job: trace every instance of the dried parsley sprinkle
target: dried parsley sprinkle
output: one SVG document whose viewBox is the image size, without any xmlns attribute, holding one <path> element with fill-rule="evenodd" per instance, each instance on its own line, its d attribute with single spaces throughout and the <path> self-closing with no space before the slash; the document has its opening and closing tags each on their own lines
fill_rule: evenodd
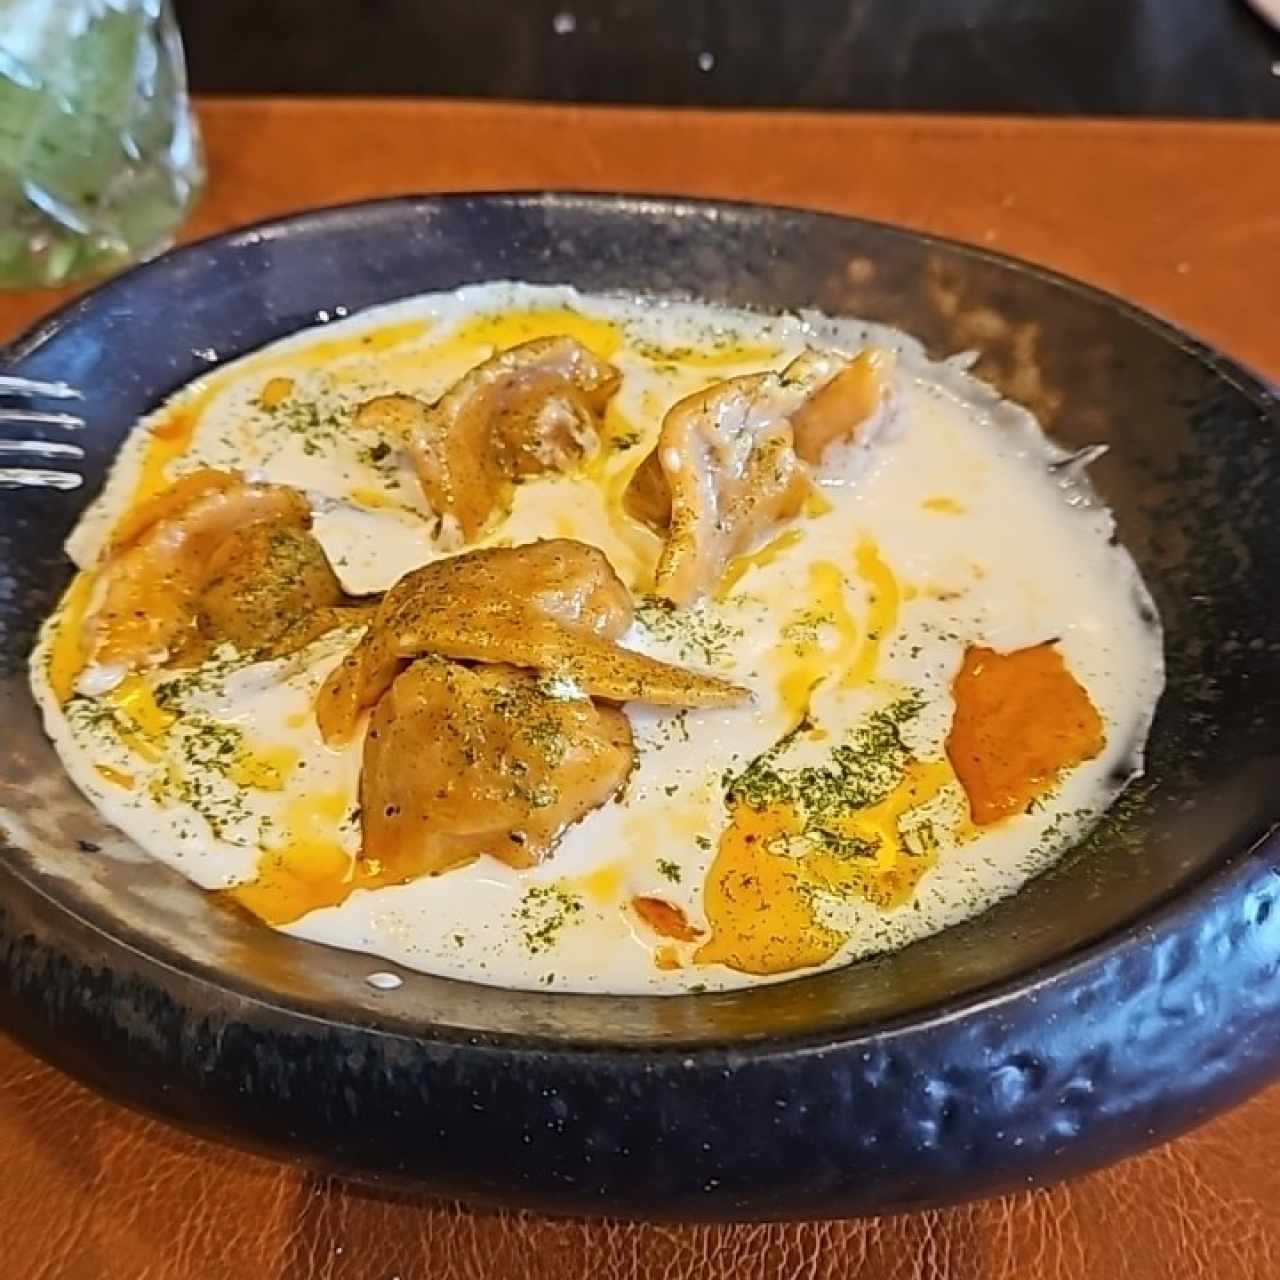
<svg viewBox="0 0 1280 1280">
<path fill-rule="evenodd" d="M 380 440 L 372 444 L 361 448 L 357 452 L 357 458 L 360 463 L 376 471 L 383 484 L 390 489 L 400 489 L 399 456 L 388 440 Z"/>
<path fill-rule="evenodd" d="M 791 744 L 811 726 L 805 721 L 736 774 L 727 770 L 722 780 L 728 804 L 742 804 L 758 811 L 776 807 L 790 807 L 802 821 L 801 833 L 787 843 L 798 843 L 802 849 L 821 848 L 840 857 L 864 856 L 875 851 L 876 842 L 845 834 L 840 828 L 843 816 L 877 804 L 888 796 L 901 778 L 912 755 L 902 739 L 902 727 L 920 714 L 925 700 L 915 691 L 873 714 L 855 728 L 846 740 L 833 748 L 827 764 L 787 768 L 779 763 Z"/>
<path fill-rule="evenodd" d="M 323 444 L 332 443 L 342 424 L 339 415 L 331 411 L 326 412 L 317 401 L 311 400 L 286 401 L 271 413 L 273 423 L 301 439 L 303 451 L 312 456 L 321 452 Z"/>
<path fill-rule="evenodd" d="M 271 435 L 283 433 L 298 439 L 305 454 L 315 456 L 331 452 L 335 445 L 348 434 L 352 407 L 348 398 L 337 393 L 330 379 L 320 378 L 313 381 L 312 393 L 308 398 L 296 393 L 273 406 L 258 406 L 256 437 L 261 441 L 269 441 Z"/>
<path fill-rule="evenodd" d="M 835 619 L 830 613 L 821 613 L 814 611 L 806 611 L 784 626 L 781 634 L 791 647 L 795 656 L 801 657 L 818 647 L 821 627 L 834 625 Z"/>
<path fill-rule="evenodd" d="M 678 862 L 666 859 L 657 859 L 657 866 L 660 874 L 670 881 L 677 884 L 681 882 L 682 872 Z"/>
<path fill-rule="evenodd" d="M 515 794 L 526 801 L 532 809 L 546 808 L 556 803 L 559 796 L 558 789 L 548 784 L 542 784 L 530 789 L 525 790 L 518 788 L 513 788 Z"/>
<path fill-rule="evenodd" d="M 636 618 L 650 636 L 663 643 L 673 646 L 683 661 L 700 660 L 710 667 L 722 664 L 731 657 L 733 643 L 743 636 L 743 630 L 720 617 L 705 602 L 695 607 L 678 610 L 668 601 L 654 597 L 645 597 L 636 606 Z"/>
<path fill-rule="evenodd" d="M 156 684 L 151 694 L 159 707 L 180 717 L 190 710 L 193 698 L 203 694 L 215 696 L 221 695 L 224 678 L 238 667 L 244 665 L 248 660 L 228 644 L 222 644 L 211 658 L 207 659 L 197 667 Z"/>
<path fill-rule="evenodd" d="M 936 851 L 940 847 L 935 824 L 931 821 L 926 820 L 900 832 L 902 841 L 908 853 L 914 856 L 922 856 Z"/>
<path fill-rule="evenodd" d="M 103 738 L 119 740 L 120 729 L 126 728 L 116 710 L 111 704 L 93 699 L 80 694 L 73 694 L 65 705 L 64 712 L 68 720 L 77 730 Z"/>
<path fill-rule="evenodd" d="M 521 923 L 521 934 L 526 947 L 532 954 L 542 953 L 554 946 L 566 924 L 584 909 L 581 898 L 558 885 L 533 884 L 527 890 L 516 914 Z"/>
<path fill-rule="evenodd" d="M 651 362 L 664 365 L 668 362 L 686 360 L 698 354 L 724 352 L 743 345 L 747 340 L 746 335 L 738 330 L 716 326 L 706 326 L 697 331 L 694 344 L 665 347 L 656 342 L 634 335 L 630 336 L 630 347 L 634 353 Z"/>
<path fill-rule="evenodd" d="M 226 772 L 243 748 L 243 733 L 238 726 L 191 715 L 181 726 L 181 749 L 188 764 L 200 769 Z"/>
<path fill-rule="evenodd" d="M 651 737 L 642 746 L 652 748 L 661 749 L 676 741 L 690 742 L 690 734 L 687 722 L 688 713 L 687 709 L 663 717 L 654 723 Z"/>
<path fill-rule="evenodd" d="M 244 840 L 229 840 L 228 831 L 232 826 L 252 816 L 242 788 L 229 781 L 227 773 L 242 754 L 244 747 L 243 733 L 238 727 L 198 716 L 189 716 L 172 731 L 172 737 L 183 757 L 184 767 L 169 779 L 167 788 L 175 798 L 187 805 L 205 819 L 215 837 L 237 844 L 249 844 Z"/>
<path fill-rule="evenodd" d="M 528 745 L 548 768 L 554 769 L 562 765 L 571 744 L 553 707 L 548 706 L 548 695 L 535 684 L 513 683 L 509 685 L 485 686 L 482 691 L 489 702 L 493 713 L 509 723 L 515 736 Z"/>
<path fill-rule="evenodd" d="M 1063 828 L 1069 825 L 1077 829 L 1090 823 L 1099 816 L 1095 808 L 1086 806 L 1057 814 L 1048 826 L 1044 829 L 1038 842 L 1031 852 L 1030 859 L 1033 865 L 1040 860 L 1063 852 L 1063 846 L 1068 838 L 1068 832 Z M 1114 821 L 1119 815 L 1123 821 L 1122 806 L 1117 806 L 1111 815 Z"/>
</svg>

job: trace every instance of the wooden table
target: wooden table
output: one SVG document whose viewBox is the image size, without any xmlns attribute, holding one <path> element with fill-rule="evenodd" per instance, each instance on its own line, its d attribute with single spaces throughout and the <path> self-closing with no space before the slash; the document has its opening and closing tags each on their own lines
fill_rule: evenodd
<svg viewBox="0 0 1280 1280">
<path fill-rule="evenodd" d="M 858 1280 L 1262 1280 L 1280 1273 L 1280 1086 L 1166 1148 L 1069 1185 L 954 1210 L 867 1222 L 727 1227 L 685 1227 L 560 1221 L 382 1197 L 189 1137 L 102 1101 L 0 1037 L 0 1273 L 13 1280 L 403 1280 L 522 1276 L 537 1280 L 676 1278 Z M 1280 380 L 1280 127 L 587 109 L 431 102 L 220 100 L 201 104 L 212 177 L 207 197 L 187 231 L 194 235 L 308 204 L 411 191 L 540 187 L 671 192 L 749 198 L 855 212 L 969 240 L 1048 264 L 1131 297 Z M 47 295 L 0 295 L 0 337 L 7 337 L 56 299 Z"/>
</svg>

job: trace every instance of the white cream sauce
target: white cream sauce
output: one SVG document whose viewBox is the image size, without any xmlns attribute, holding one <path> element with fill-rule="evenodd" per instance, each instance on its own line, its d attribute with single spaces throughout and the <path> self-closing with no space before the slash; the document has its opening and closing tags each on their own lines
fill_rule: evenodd
<svg viewBox="0 0 1280 1280">
<path fill-rule="evenodd" d="M 644 587 L 658 549 L 657 538 L 619 512 L 624 480 L 650 449 L 663 413 L 679 397 L 722 377 L 783 365 L 811 342 L 854 351 L 870 340 L 899 352 L 895 410 L 863 446 L 830 452 L 818 474 L 829 510 L 797 519 L 789 546 L 744 570 L 726 599 L 706 601 L 677 626 L 645 607 L 626 642 L 659 656 L 723 673 L 750 687 L 755 704 L 735 710 L 670 712 L 629 705 L 640 761 L 623 795 L 570 829 L 549 861 L 523 872 L 490 858 L 404 885 L 362 891 L 287 925 L 287 932 L 429 972 L 513 987 L 645 994 L 730 988 L 768 980 L 692 959 L 696 946 L 671 947 L 627 907 L 634 894 L 664 898 L 704 927 L 703 884 L 726 819 L 723 775 L 740 771 L 795 724 L 795 689 L 820 676 L 809 714 L 827 737 L 801 740 L 788 758 L 815 763 L 870 714 L 915 692 L 924 706 L 901 730 L 916 758 L 938 761 L 952 716 L 951 681 L 970 643 L 1006 651 L 1052 639 L 1103 718 L 1107 745 L 1100 755 L 1068 772 L 1040 807 L 974 835 L 954 780 L 926 806 L 938 836 L 937 860 L 904 905 L 887 911 L 855 896 L 823 899 L 820 916 L 849 937 L 830 965 L 906 944 L 982 911 L 1052 863 L 1115 798 L 1119 778 L 1134 772 L 1163 680 L 1160 631 L 1130 556 L 1111 542 L 1112 516 L 1054 464 L 1064 459 L 1025 411 L 1002 402 L 952 364 L 929 363 L 912 338 L 880 328 L 820 317 L 768 317 L 692 304 L 582 296 L 570 290 L 495 283 L 410 300 L 298 335 L 217 371 L 138 427 L 124 447 L 104 493 L 68 543 L 76 562 L 89 566 L 146 472 L 151 426 L 182 405 L 199 410 L 190 444 L 164 471 L 166 480 L 198 464 L 229 467 L 305 490 L 316 514 L 315 530 L 349 591 L 382 591 L 407 570 L 441 553 L 410 469 L 348 425 L 353 405 L 390 390 L 433 398 L 495 348 L 557 327 L 547 309 L 576 312 L 587 344 L 623 340 L 606 354 L 624 373 L 606 426 L 615 443 L 577 474 L 527 481 L 490 543 L 567 535 L 601 547 L 633 590 Z M 322 745 L 311 712 L 313 692 L 354 636 L 331 634 L 295 658 L 236 669 L 226 653 L 158 692 L 184 719 L 120 735 L 92 700 L 59 705 L 45 672 L 56 615 L 32 660 L 33 685 L 51 735 L 74 780 L 102 811 L 153 856 L 211 890 L 252 880 L 263 850 L 312 842 L 351 857 L 358 849 L 359 744 L 336 751 Z M 268 378 L 291 379 L 290 407 L 265 410 L 259 401 Z M 681 968 L 657 969 L 658 949 L 677 952 Z M 843 683 L 834 676 L 854 664 L 863 676 Z"/>
</svg>

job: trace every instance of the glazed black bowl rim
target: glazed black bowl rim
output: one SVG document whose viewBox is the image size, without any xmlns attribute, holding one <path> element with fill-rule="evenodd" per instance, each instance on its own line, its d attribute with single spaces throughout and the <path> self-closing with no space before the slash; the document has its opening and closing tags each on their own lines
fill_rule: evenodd
<svg viewBox="0 0 1280 1280">
<path fill-rule="evenodd" d="M 369 1020 L 336 1017 L 268 998 L 233 983 L 229 972 L 202 965 L 183 967 L 116 932 L 47 891 L 40 877 L 11 864 L 6 868 L 43 899 L 116 948 L 130 951 L 146 964 L 207 985 L 259 1009 L 326 1027 L 366 1031 L 411 1044 L 425 1041 L 508 1055 L 526 1052 L 544 1061 L 551 1056 L 634 1059 L 697 1058 L 704 1067 L 725 1059 L 740 1062 L 799 1056 L 922 1032 L 1039 992 L 1103 962 L 1158 926 L 1187 921 L 1213 893 L 1247 877 L 1260 857 L 1280 848 L 1280 822 L 1252 844 L 1178 886 L 1152 907 L 1092 940 L 1008 978 L 950 996 L 926 1008 L 851 1027 L 847 1032 L 779 1033 L 740 1042 L 684 1044 L 678 1037 L 664 1044 L 600 1045 L 526 1033 L 473 1033 L 428 1023 L 417 1033 Z M 223 244 L 280 238 L 302 228 L 391 209 L 480 199 L 499 203 L 602 207 L 657 205 L 692 213 L 763 212 L 861 224 L 1031 276 L 1105 306 L 1152 332 L 1201 362 L 1248 397 L 1270 424 L 1280 431 L 1280 401 L 1262 377 L 1195 336 L 1115 294 L 1026 259 L 902 225 L 828 210 L 756 201 L 648 193 L 527 188 L 412 193 L 296 209 L 188 241 L 97 284 L 47 312 L 0 349 L 0 361 L 22 359 L 72 319 L 150 272 L 169 268 L 185 256 Z M 543 993 L 556 1001 L 579 999 L 578 993 Z M 615 995 L 618 1000 L 692 998 Z M 226 357 L 229 362 L 248 354 L 251 348 Z"/>
</svg>

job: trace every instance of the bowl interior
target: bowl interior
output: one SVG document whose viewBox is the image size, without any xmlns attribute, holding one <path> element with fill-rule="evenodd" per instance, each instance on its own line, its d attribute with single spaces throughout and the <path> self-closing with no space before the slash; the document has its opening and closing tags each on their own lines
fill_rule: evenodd
<svg viewBox="0 0 1280 1280">
<path fill-rule="evenodd" d="M 1280 731 L 1280 605 L 1266 570 L 1280 561 L 1280 418 L 1251 377 L 1188 339 L 1108 297 L 997 256 L 878 225 L 812 213 L 659 199 L 516 196 L 412 198 L 304 215 L 186 248 L 119 278 L 52 318 L 8 350 L 4 371 L 65 380 L 86 390 L 86 488 L 72 494 L 4 493 L 0 514 L 0 806 L 19 815 L 0 872 L 42 896 L 51 930 L 70 917 L 120 944 L 140 975 L 180 973 L 199 999 L 252 1000 L 327 1020 L 438 1038 L 527 1038 L 585 1045 L 689 1045 L 812 1037 L 904 1019 L 1048 965 L 1127 926 L 1251 847 L 1280 817 L 1277 760 Z M 133 420 L 217 359 L 231 358 L 323 318 L 409 295 L 497 277 L 574 285 L 585 290 L 678 295 L 773 311 L 804 306 L 889 323 L 921 337 L 934 356 L 976 349 L 979 375 L 1034 410 L 1055 439 L 1068 446 L 1105 442 L 1109 452 L 1090 472 L 1155 597 L 1165 627 L 1168 685 L 1150 737 L 1147 773 L 1085 843 L 1050 872 L 975 920 L 886 957 L 752 992 L 669 998 L 614 998 L 516 993 L 410 973 L 393 996 L 373 991 L 364 980 L 381 962 L 284 938 L 227 911 L 111 831 L 71 786 L 42 733 L 24 680 L 33 633 L 71 573 L 60 546 Z"/>
</svg>

